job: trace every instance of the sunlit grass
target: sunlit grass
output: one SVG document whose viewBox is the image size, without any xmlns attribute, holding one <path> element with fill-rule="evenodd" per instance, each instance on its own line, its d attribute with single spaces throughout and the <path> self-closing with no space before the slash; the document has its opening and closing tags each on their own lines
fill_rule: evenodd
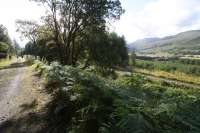
<svg viewBox="0 0 200 133">
<path fill-rule="evenodd" d="M 136 60 L 136 67 L 141 69 L 145 69 L 153 71 L 153 70 L 158 71 L 156 70 L 163 71 L 171 73 L 175 73 L 177 71 L 190 75 L 200 76 L 200 65 L 198 60 L 192 60 L 188 61 L 190 60 L 185 60 L 184 62 L 180 60 L 170 61 L 156 61 L 152 60 L 154 61 L 148 60 Z"/>
<path fill-rule="evenodd" d="M 4 59 L 0 59 L 0 69 L 4 68 L 4 67 L 9 65 L 13 62 L 14 58 L 10 60 L 11 59 L 8 58 Z"/>
<path fill-rule="evenodd" d="M 186 74 L 182 72 L 174 71 L 176 72 L 168 72 L 159 70 L 155 70 L 139 69 L 135 69 L 136 72 L 138 72 L 154 76 L 158 77 L 162 77 L 164 78 L 176 80 L 195 84 L 200 84 L 200 77 L 198 76 L 197 76 Z"/>
</svg>

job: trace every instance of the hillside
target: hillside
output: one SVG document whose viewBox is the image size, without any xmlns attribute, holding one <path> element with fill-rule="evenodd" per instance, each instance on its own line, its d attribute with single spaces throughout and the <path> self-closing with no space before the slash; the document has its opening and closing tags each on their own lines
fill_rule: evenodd
<svg viewBox="0 0 200 133">
<path fill-rule="evenodd" d="M 183 32 L 173 36 L 169 36 L 161 38 L 147 38 L 140 40 L 138 40 L 133 43 L 129 45 L 130 50 L 135 50 L 140 53 L 147 54 L 159 54 L 157 53 L 177 55 L 178 54 L 185 55 L 189 54 L 193 55 L 200 54 L 200 30 L 193 30 L 191 31 Z"/>
</svg>

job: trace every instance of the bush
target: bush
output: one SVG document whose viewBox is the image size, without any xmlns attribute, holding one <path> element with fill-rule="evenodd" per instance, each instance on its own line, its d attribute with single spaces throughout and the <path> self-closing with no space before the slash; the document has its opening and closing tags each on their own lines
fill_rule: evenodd
<svg viewBox="0 0 200 133">
<path fill-rule="evenodd" d="M 53 62 L 49 68 L 45 67 L 47 72 L 46 76 L 47 78 L 47 87 L 49 92 L 53 95 L 53 99 L 51 103 L 48 108 L 49 108 L 48 115 L 49 113 L 49 127 L 53 127 L 49 130 L 53 130 L 55 132 L 70 132 L 68 131 L 74 132 L 93 133 L 98 132 L 101 127 L 106 123 L 110 121 L 110 115 L 114 109 L 114 99 L 115 95 L 113 91 L 106 84 L 104 80 L 99 77 L 94 75 L 87 72 L 84 72 L 76 68 L 71 67 L 67 66 L 63 67 L 56 62 Z M 41 70 L 44 67 L 40 67 Z"/>
<path fill-rule="evenodd" d="M 162 86 L 163 83 L 155 82 L 148 80 L 141 76 L 137 75 L 121 77 L 116 80 L 109 80 L 98 76 L 91 72 L 87 72 L 80 69 L 67 66 L 62 66 L 56 62 L 52 63 L 50 66 L 44 65 L 40 62 L 37 68 L 38 70 L 45 71 L 45 75 L 47 80 L 47 88 L 50 94 L 52 94 L 53 99 L 48 106 L 48 132 L 65 133 L 67 132 L 72 133 L 145 133 L 196 133 L 200 131 L 199 124 L 200 110 L 198 109 L 200 100 L 199 98 L 200 94 L 198 90 L 185 90 L 171 86 Z M 196 110 L 192 110 L 194 106 Z"/>
</svg>

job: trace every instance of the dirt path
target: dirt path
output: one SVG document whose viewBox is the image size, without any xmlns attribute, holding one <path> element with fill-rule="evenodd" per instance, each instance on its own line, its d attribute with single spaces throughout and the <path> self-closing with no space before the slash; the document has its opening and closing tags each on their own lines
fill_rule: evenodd
<svg viewBox="0 0 200 133">
<path fill-rule="evenodd" d="M 20 63 L 18 64 L 14 63 L 13 67 L 9 67 L 0 71 L 0 133 L 35 133 L 39 130 L 41 130 L 43 126 L 43 121 L 41 121 L 43 116 L 41 115 L 45 109 L 45 105 L 49 102 L 50 96 L 45 92 L 44 87 L 43 79 L 40 78 L 34 70 L 34 68 L 30 66 L 25 66 Z"/>
<path fill-rule="evenodd" d="M 22 82 L 22 76 L 25 71 L 28 68 L 26 67 L 19 67 L 21 68 L 16 68 L 4 70 L 2 70 L 0 79 L 5 78 L 7 76 L 13 73 L 16 74 L 11 76 L 14 76 L 10 80 L 9 82 L 5 82 L 5 81 L 1 84 L 0 89 L 1 90 L 0 93 L 0 124 L 6 120 L 7 120 L 13 116 L 16 112 L 16 105 L 14 99 L 15 101 L 15 97 L 17 97 L 20 91 L 21 85 L 20 83 Z"/>
</svg>

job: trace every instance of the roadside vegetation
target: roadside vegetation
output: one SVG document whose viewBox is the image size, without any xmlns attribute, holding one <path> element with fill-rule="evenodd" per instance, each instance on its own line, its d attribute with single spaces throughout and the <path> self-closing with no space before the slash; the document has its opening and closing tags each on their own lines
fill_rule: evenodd
<svg viewBox="0 0 200 133">
<path fill-rule="evenodd" d="M 199 113 L 200 91 L 196 89 L 181 88 L 162 82 L 151 81 L 142 76 L 135 74 L 128 76 L 120 76 L 115 80 L 104 78 L 89 70 L 84 70 L 68 66 L 63 66 L 56 62 L 54 62 L 50 65 L 37 61 L 36 70 L 46 78 L 46 89 L 54 97 L 48 106 L 47 121 L 48 123 L 47 130 L 58 133 L 70 132 L 77 133 L 75 132 L 84 133 L 113 133 L 117 132 L 122 133 L 168 133 L 196 133 L 200 131 L 199 126 L 199 121 L 200 117 Z"/>
</svg>

